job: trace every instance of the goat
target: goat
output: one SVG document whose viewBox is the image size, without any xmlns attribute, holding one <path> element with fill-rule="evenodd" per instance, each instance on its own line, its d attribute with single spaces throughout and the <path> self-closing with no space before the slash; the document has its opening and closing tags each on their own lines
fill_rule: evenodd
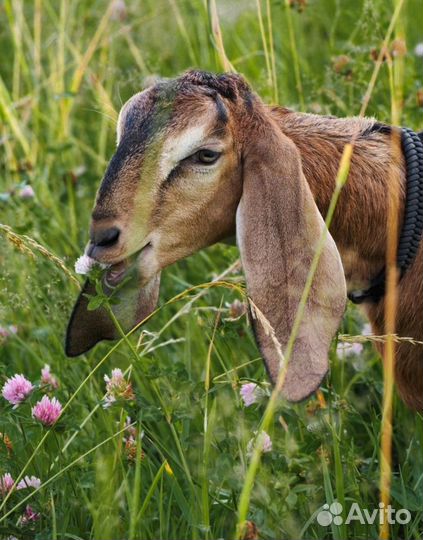
<svg viewBox="0 0 423 540">
<path fill-rule="evenodd" d="M 295 402 L 305 399 L 318 388 L 328 369 L 328 349 L 344 313 L 348 291 L 365 287 L 385 266 L 389 184 L 399 192 L 399 225 L 403 225 L 406 175 L 404 157 L 388 128 L 369 118 L 339 118 L 300 113 L 264 104 L 241 76 L 233 74 L 218 75 L 192 70 L 179 77 L 159 82 L 132 97 L 120 111 L 117 128 L 117 149 L 109 164 L 96 197 L 86 254 L 109 267 L 102 282 L 108 295 L 129 274 L 135 278 L 116 292 L 121 302 L 112 309 L 126 332 L 153 311 L 157 303 L 161 269 L 236 233 L 249 296 L 254 307 L 268 320 L 275 334 L 253 317 L 254 333 L 271 380 L 277 380 L 282 352 L 286 346 L 309 269 L 319 238 L 325 228 L 324 220 L 333 191 L 343 147 L 355 137 L 349 178 L 341 194 L 318 265 L 282 389 L 283 397 Z M 80 355 L 102 339 L 114 339 L 119 336 L 105 309 L 87 311 L 87 295 L 95 288 L 88 280 L 77 301 L 68 326 L 65 349 L 68 356 Z M 398 335 L 423 340 L 423 247 L 420 241 L 417 255 L 398 285 L 398 308 L 396 324 Z M 403 341 L 397 347 L 395 375 L 400 396 L 411 409 L 423 410 L 423 356 L 421 347 Z M 362 303 L 376 335 L 384 332 L 384 297 L 376 301 Z"/>
</svg>

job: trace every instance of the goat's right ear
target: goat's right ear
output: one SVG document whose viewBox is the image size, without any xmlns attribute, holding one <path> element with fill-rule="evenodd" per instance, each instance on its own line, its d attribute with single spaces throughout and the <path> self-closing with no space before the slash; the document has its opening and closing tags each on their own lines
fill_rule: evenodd
<svg viewBox="0 0 423 540">
<path fill-rule="evenodd" d="M 243 191 L 237 212 L 237 237 L 249 295 L 252 302 L 251 310 L 255 335 L 269 374 L 274 383 L 278 378 L 285 349 L 292 329 L 300 299 L 317 245 L 325 226 L 303 173 L 298 150 L 292 141 L 285 136 L 271 117 L 266 116 L 262 136 L 250 139 L 246 144 L 243 157 Z M 327 236 L 288 366 L 282 390 L 283 396 L 291 401 L 299 401 L 306 398 L 317 389 L 328 370 L 328 351 L 345 309 L 346 289 L 344 274 L 339 254 L 331 235 L 326 230 Z"/>
</svg>

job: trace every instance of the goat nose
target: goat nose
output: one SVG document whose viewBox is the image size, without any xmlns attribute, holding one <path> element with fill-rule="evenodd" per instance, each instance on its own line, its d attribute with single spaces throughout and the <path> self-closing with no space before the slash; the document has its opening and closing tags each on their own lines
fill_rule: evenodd
<svg viewBox="0 0 423 540">
<path fill-rule="evenodd" d="M 92 231 L 91 236 L 91 241 L 95 246 L 106 247 L 110 247 L 117 243 L 118 239 L 120 235 L 120 230 L 116 227 L 111 227 L 111 228 L 94 231 Z"/>
</svg>

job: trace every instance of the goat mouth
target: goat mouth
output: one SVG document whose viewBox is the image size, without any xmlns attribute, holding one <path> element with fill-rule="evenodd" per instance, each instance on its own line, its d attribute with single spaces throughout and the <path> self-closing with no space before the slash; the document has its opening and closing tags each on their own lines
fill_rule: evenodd
<svg viewBox="0 0 423 540">
<path fill-rule="evenodd" d="M 111 265 L 107 270 L 105 276 L 105 281 L 107 285 L 113 288 L 120 284 L 123 280 L 127 274 L 130 269 L 134 266 L 139 255 L 145 250 L 152 247 L 152 245 L 150 241 L 139 250 L 135 253 L 125 259 Z"/>
<path fill-rule="evenodd" d="M 125 259 L 109 267 L 106 272 L 105 277 L 106 283 L 112 287 L 114 287 L 120 283 L 123 279 L 125 275 L 128 265 L 129 260 Z"/>
</svg>

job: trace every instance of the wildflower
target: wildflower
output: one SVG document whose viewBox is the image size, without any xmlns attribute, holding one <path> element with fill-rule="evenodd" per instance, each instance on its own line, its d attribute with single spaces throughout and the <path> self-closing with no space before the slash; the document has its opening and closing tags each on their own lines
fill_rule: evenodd
<svg viewBox="0 0 423 540">
<path fill-rule="evenodd" d="M 129 432 L 129 437 L 124 437 L 123 440 L 125 444 L 125 453 L 128 461 L 132 462 L 136 462 L 137 450 L 137 439 L 141 440 L 144 436 L 144 431 L 141 432 L 140 436 L 138 436 L 138 430 L 133 426 L 129 426 L 125 431 Z M 141 459 L 145 459 L 145 454 L 143 450 L 141 450 Z"/>
<path fill-rule="evenodd" d="M 41 484 L 41 483 L 40 479 L 34 476 L 28 477 L 30 476 L 25 476 L 17 485 L 17 490 L 25 489 L 31 487 L 35 489 L 39 488 Z"/>
<path fill-rule="evenodd" d="M 272 451 L 272 442 L 270 436 L 264 431 L 262 431 L 261 436 L 262 450 L 264 453 L 268 453 Z"/>
<path fill-rule="evenodd" d="M 103 376 L 106 383 L 106 393 L 105 402 L 103 406 L 105 408 L 110 407 L 117 399 L 132 400 L 134 399 L 134 395 L 131 383 L 126 380 L 120 368 L 116 368 L 112 370 L 111 378 L 107 375 Z"/>
<path fill-rule="evenodd" d="M 29 505 L 27 505 L 24 513 L 21 517 L 20 520 L 20 524 L 23 525 L 27 525 L 28 523 L 38 521 L 40 518 L 40 513 L 34 511 L 32 507 Z"/>
<path fill-rule="evenodd" d="M 246 521 L 244 525 L 242 540 L 258 540 L 259 536 L 259 532 L 257 527 L 255 523 L 252 521 Z"/>
<path fill-rule="evenodd" d="M 366 336 L 370 336 L 373 334 L 372 329 L 370 323 L 367 323 L 363 325 L 361 332 L 362 335 Z"/>
<path fill-rule="evenodd" d="M 125 440 L 124 439 L 125 445 L 125 453 L 127 458 L 129 462 L 134 462 L 136 461 L 137 451 L 137 442 L 132 436 Z M 141 459 L 145 459 L 145 454 L 143 450 L 141 450 Z"/>
<path fill-rule="evenodd" d="M 106 383 L 106 390 L 109 391 L 114 388 L 120 387 L 122 384 L 126 384 L 126 381 L 123 374 L 122 370 L 120 368 L 116 368 L 112 370 L 111 377 L 107 376 L 109 375 L 104 375 L 104 379 Z"/>
<path fill-rule="evenodd" d="M 10 403 L 16 407 L 28 397 L 32 391 L 34 387 L 31 382 L 26 379 L 22 374 L 17 374 L 7 380 L 3 387 L 2 392 L 3 397 Z"/>
<path fill-rule="evenodd" d="M 380 52 L 377 48 L 373 48 L 370 52 L 370 57 L 376 62 L 378 59 L 381 52 L 382 52 L 381 59 L 383 63 L 385 61 L 391 56 L 387 47 L 383 47 L 383 48 Z"/>
<path fill-rule="evenodd" d="M 13 335 L 17 334 L 18 328 L 14 325 L 11 325 L 7 326 L 0 326 L 0 340 L 9 338 Z"/>
<path fill-rule="evenodd" d="M 5 446 L 7 450 L 7 453 L 10 457 L 10 455 L 13 451 L 13 446 L 10 437 L 5 433 L 1 433 L 0 431 L 0 441 L 2 441 Z"/>
<path fill-rule="evenodd" d="M 401 39 L 395 39 L 392 43 L 391 47 L 392 55 L 392 56 L 397 57 L 404 57 L 407 52 L 407 47 L 405 41 Z"/>
<path fill-rule="evenodd" d="M 137 431 L 136 427 L 132 424 L 131 419 L 128 415 L 125 422 L 125 434 L 128 435 L 122 439 L 125 444 L 125 452 L 126 456 L 129 461 L 136 461 L 136 441 Z"/>
<path fill-rule="evenodd" d="M 127 16 L 127 10 L 126 5 L 124 0 L 113 0 L 111 10 L 111 19 L 117 21 L 121 21 L 121 22 L 125 20 Z"/>
<path fill-rule="evenodd" d="M 307 0 L 288 0 L 288 5 L 292 8 L 296 8 L 299 13 L 303 12 L 305 9 L 307 5 Z"/>
<path fill-rule="evenodd" d="M 332 62 L 333 68 L 336 73 L 344 73 L 348 72 L 351 68 L 351 58 L 346 55 L 339 55 L 341 56 L 333 57 Z"/>
<path fill-rule="evenodd" d="M 359 355 L 363 352 L 363 348 L 364 348 L 362 343 L 353 343 L 351 347 L 352 354 Z"/>
<path fill-rule="evenodd" d="M 321 435 L 326 432 L 325 431 L 325 426 L 320 420 L 316 420 L 309 423 L 306 427 L 307 431 L 313 434 L 317 435 Z"/>
<path fill-rule="evenodd" d="M 262 452 L 264 453 L 268 453 L 272 451 L 272 442 L 270 436 L 263 429 L 259 435 L 249 441 L 247 445 L 247 455 L 251 457 L 254 447 L 255 441 L 259 445 Z"/>
<path fill-rule="evenodd" d="M 363 352 L 363 344 L 359 343 L 339 342 L 337 346 L 337 354 L 342 357 L 346 356 L 359 355 Z"/>
<path fill-rule="evenodd" d="M 419 57 L 423 57 L 423 42 L 421 42 L 417 44 L 414 49 L 414 54 Z"/>
<path fill-rule="evenodd" d="M 109 408 L 115 401 L 116 403 L 116 399 L 113 395 L 107 394 L 104 399 L 103 407 L 104 409 Z"/>
<path fill-rule="evenodd" d="M 248 407 L 257 402 L 258 402 L 262 394 L 261 390 L 257 384 L 253 383 L 247 383 L 242 385 L 240 391 L 240 395 L 243 401 L 245 406 Z"/>
<path fill-rule="evenodd" d="M 100 263 L 94 259 L 85 254 L 79 257 L 75 263 L 75 272 L 83 275 L 88 274 L 92 269 L 96 265 L 103 269 L 107 267 L 107 265 Z"/>
<path fill-rule="evenodd" d="M 0 337 L 5 338 L 7 338 L 9 335 L 8 329 L 5 327 L 1 327 L 0 325 Z"/>
<path fill-rule="evenodd" d="M 62 411 L 62 407 L 59 401 L 55 398 L 50 399 L 46 394 L 32 409 L 32 416 L 46 426 L 51 426 L 57 421 L 60 416 Z"/>
<path fill-rule="evenodd" d="M 246 308 L 245 304 L 238 299 L 236 299 L 231 304 L 227 303 L 226 306 L 228 307 L 229 311 L 229 315 L 231 319 L 237 319 L 239 318 L 246 313 Z"/>
<path fill-rule="evenodd" d="M 174 474 L 173 470 L 167 460 L 165 460 L 164 466 L 165 470 L 169 476 L 173 476 Z"/>
<path fill-rule="evenodd" d="M 59 383 L 57 379 L 54 375 L 51 374 L 50 367 L 48 364 L 45 364 L 43 368 L 41 370 L 41 385 L 45 386 L 49 386 L 54 389 L 56 389 L 59 387 Z"/>
<path fill-rule="evenodd" d="M 136 434 L 136 428 L 133 424 L 130 417 L 128 416 L 127 416 L 125 424 L 125 431 L 128 435 L 130 438 L 131 436 L 135 438 Z"/>
<path fill-rule="evenodd" d="M 27 185 L 21 189 L 19 193 L 20 198 L 23 199 L 30 199 L 34 198 L 35 194 L 35 193 L 33 189 L 30 185 Z"/>
<path fill-rule="evenodd" d="M 14 481 L 10 473 L 4 473 L 0 478 L 0 494 L 3 495 L 7 494 L 13 488 L 14 482 Z"/>
</svg>

